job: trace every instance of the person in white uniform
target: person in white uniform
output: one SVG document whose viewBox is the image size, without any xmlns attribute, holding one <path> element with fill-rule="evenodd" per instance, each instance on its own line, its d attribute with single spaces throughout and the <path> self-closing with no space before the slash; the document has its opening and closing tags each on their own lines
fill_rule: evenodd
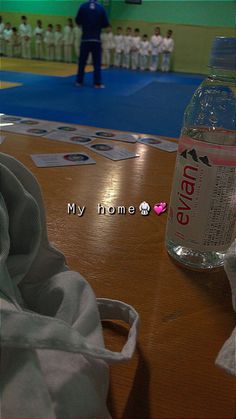
<svg viewBox="0 0 236 419">
<path fill-rule="evenodd" d="M 122 54 L 124 46 L 124 38 L 122 33 L 122 29 L 121 27 L 117 27 L 117 32 L 114 36 L 114 46 L 115 44 L 114 51 L 114 65 L 115 67 L 119 67 L 121 66 L 122 58 Z"/>
<path fill-rule="evenodd" d="M 168 72 L 170 69 L 171 54 L 172 54 L 174 47 L 174 40 L 172 39 L 172 35 L 173 31 L 172 30 L 168 30 L 167 33 L 167 35 L 164 39 L 163 37 L 162 50 L 162 64 L 161 68 L 163 72 Z"/>
<path fill-rule="evenodd" d="M 55 60 L 58 61 L 62 61 L 63 40 L 63 37 L 62 28 L 60 24 L 58 24 L 57 23 L 56 28 L 54 35 L 55 53 Z"/>
<path fill-rule="evenodd" d="M 49 24 L 47 29 L 44 35 L 44 40 L 46 55 L 46 60 L 51 61 L 55 60 L 54 59 L 55 38 L 55 36 L 53 30 L 53 25 L 51 24 Z"/>
<path fill-rule="evenodd" d="M 157 71 L 159 62 L 159 55 L 162 51 L 162 45 L 163 39 L 160 32 L 160 28 L 158 27 L 157 26 L 154 30 L 154 34 L 151 36 L 150 40 L 151 60 L 150 67 L 150 71 Z"/>
<path fill-rule="evenodd" d="M 11 40 L 12 44 L 12 56 L 15 57 L 20 57 L 21 47 L 20 39 L 17 28 L 15 27 L 13 27 L 12 30 L 12 36 Z"/>
<path fill-rule="evenodd" d="M 5 53 L 7 57 L 12 57 L 12 36 L 13 32 L 11 26 L 12 25 L 8 22 L 7 21 L 5 28 L 3 32 L 3 36 L 5 44 Z"/>
<path fill-rule="evenodd" d="M 101 34 L 102 46 L 102 64 L 109 68 L 111 64 L 111 55 L 115 45 L 114 41 L 114 37 L 111 26 L 105 29 L 105 31 Z"/>
<path fill-rule="evenodd" d="M 149 43 L 147 34 L 144 34 L 142 39 L 140 43 L 140 70 L 147 70 L 148 66 L 149 57 L 150 51 L 150 41 Z"/>
<path fill-rule="evenodd" d="M 77 59 L 78 59 L 80 52 L 81 33 L 81 31 L 80 27 L 76 24 L 75 25 L 73 28 L 74 50 L 76 58 Z"/>
<path fill-rule="evenodd" d="M 5 52 L 4 45 L 5 45 L 4 40 L 3 33 L 5 26 L 2 20 L 2 16 L 0 16 L 0 56 L 3 56 Z"/>
<path fill-rule="evenodd" d="M 31 26 L 27 23 L 27 19 L 26 16 L 22 16 L 21 18 L 21 22 L 22 22 L 19 27 L 19 33 L 21 40 L 21 48 L 22 58 L 32 59 L 31 58 L 31 44 L 32 30 Z"/>
<path fill-rule="evenodd" d="M 132 29 L 131 27 L 127 27 L 126 29 L 126 33 L 124 36 L 124 43 L 123 58 L 123 62 L 122 64 L 123 68 L 129 69 L 130 67 L 130 52 L 131 52 L 133 36 L 132 35 Z"/>
<path fill-rule="evenodd" d="M 64 61 L 68 63 L 71 63 L 72 61 L 72 53 L 74 41 L 73 24 L 72 18 L 68 18 L 67 23 L 67 24 L 64 28 L 63 33 L 64 53 Z"/>
<path fill-rule="evenodd" d="M 42 59 L 43 57 L 43 38 L 44 32 L 42 26 L 42 22 L 41 20 L 37 20 L 37 25 L 35 29 L 34 28 L 35 46 L 35 58 L 38 59 Z"/>
<path fill-rule="evenodd" d="M 138 68 L 139 64 L 139 55 L 141 38 L 140 35 L 140 31 L 138 28 L 134 30 L 134 35 L 132 38 L 131 57 L 131 66 L 132 70 L 136 70 Z"/>
</svg>

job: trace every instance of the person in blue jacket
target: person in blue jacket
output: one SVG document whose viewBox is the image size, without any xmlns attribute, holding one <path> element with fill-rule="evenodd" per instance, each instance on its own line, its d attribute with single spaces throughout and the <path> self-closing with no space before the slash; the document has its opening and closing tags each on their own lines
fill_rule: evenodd
<svg viewBox="0 0 236 419">
<path fill-rule="evenodd" d="M 98 4 L 96 0 L 89 0 L 81 5 L 78 11 L 77 15 L 75 19 L 77 25 L 82 27 L 82 33 L 80 51 L 78 71 L 76 81 L 76 86 L 82 86 L 84 77 L 84 72 L 88 57 L 90 52 L 92 55 L 93 64 L 94 70 L 94 87 L 99 88 L 103 87 L 101 77 L 101 56 L 102 50 L 101 45 L 100 34 L 102 29 L 108 27 L 110 24 L 105 10 L 102 5 Z"/>
</svg>

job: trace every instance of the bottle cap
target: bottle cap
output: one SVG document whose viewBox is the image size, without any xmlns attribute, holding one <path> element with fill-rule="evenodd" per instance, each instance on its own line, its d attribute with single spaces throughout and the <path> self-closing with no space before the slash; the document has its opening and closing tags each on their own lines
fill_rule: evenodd
<svg viewBox="0 0 236 419">
<path fill-rule="evenodd" d="M 211 52 L 210 60 L 209 64 L 211 67 L 215 67 L 226 70 L 236 70 L 236 37 L 216 37 L 213 42 Z"/>
</svg>

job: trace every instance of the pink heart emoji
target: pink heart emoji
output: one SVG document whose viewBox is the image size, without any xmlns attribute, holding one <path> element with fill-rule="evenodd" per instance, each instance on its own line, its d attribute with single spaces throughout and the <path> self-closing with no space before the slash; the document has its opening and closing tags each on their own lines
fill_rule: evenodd
<svg viewBox="0 0 236 419">
<path fill-rule="evenodd" d="M 158 216 L 163 213 L 167 210 L 167 203 L 163 202 L 159 202 L 161 203 L 156 203 L 153 208 L 154 211 Z"/>
</svg>

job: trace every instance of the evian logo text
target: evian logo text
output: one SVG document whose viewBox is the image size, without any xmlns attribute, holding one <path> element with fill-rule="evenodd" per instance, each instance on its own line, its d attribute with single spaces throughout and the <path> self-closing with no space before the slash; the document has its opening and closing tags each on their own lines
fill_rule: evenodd
<svg viewBox="0 0 236 419">
<path fill-rule="evenodd" d="M 177 222 L 183 226 L 188 225 L 190 219 L 190 215 L 192 208 L 193 195 L 195 191 L 196 182 L 198 167 L 187 165 L 183 167 L 182 179 L 180 185 L 181 192 L 180 190 L 178 193 L 177 212 L 176 216 L 177 218 Z"/>
</svg>

